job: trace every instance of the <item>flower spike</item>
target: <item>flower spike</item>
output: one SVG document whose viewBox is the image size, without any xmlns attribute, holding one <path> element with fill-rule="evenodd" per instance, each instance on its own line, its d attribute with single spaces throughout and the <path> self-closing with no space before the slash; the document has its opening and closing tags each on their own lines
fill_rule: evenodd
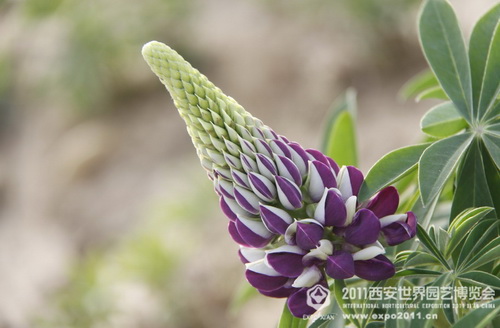
<svg viewBox="0 0 500 328">
<path fill-rule="evenodd" d="M 262 294 L 271 297 L 288 298 L 287 305 L 293 315 L 299 317 L 312 314 L 327 301 L 328 278 L 345 279 L 355 276 L 368 280 L 381 280 L 391 278 L 395 273 L 394 265 L 385 255 L 384 245 L 397 245 L 415 236 L 417 220 L 413 213 L 395 214 L 400 199 L 394 187 L 385 188 L 367 202 L 359 205 L 357 195 L 364 180 L 362 172 L 352 166 L 340 167 L 330 158 L 317 150 L 304 148 L 297 143 L 279 135 L 248 112 L 233 99 L 225 94 L 171 48 L 153 40 L 143 47 L 143 55 L 150 67 L 170 93 L 181 116 L 184 120 L 201 163 L 210 178 L 219 197 L 221 210 L 228 218 L 228 233 L 240 247 L 238 254 L 246 269 L 245 274 L 248 282 Z"/>
</svg>

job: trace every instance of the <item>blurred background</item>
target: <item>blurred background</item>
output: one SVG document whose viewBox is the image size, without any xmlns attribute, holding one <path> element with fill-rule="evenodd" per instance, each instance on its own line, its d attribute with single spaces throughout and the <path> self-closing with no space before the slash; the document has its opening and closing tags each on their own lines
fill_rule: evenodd
<svg viewBox="0 0 500 328">
<path fill-rule="evenodd" d="M 212 81 L 276 131 L 307 147 L 318 147 L 330 104 L 349 86 L 358 91 L 358 138 L 360 146 L 360 166 L 365 173 L 376 160 L 392 149 L 420 141 L 419 119 L 434 102 L 415 103 L 398 99 L 398 91 L 405 81 L 426 67 L 417 41 L 416 24 L 419 0 L 106 0 L 0 0 L 0 328 L 49 327 L 167 327 L 171 328 L 212 327 L 275 327 L 284 302 L 257 295 L 246 286 L 236 247 L 226 232 L 226 220 L 217 207 L 218 202 L 168 94 L 141 58 L 141 45 L 154 39 L 172 46 Z M 452 0 L 467 37 L 477 18 L 497 1 L 492 0 Z"/>
</svg>

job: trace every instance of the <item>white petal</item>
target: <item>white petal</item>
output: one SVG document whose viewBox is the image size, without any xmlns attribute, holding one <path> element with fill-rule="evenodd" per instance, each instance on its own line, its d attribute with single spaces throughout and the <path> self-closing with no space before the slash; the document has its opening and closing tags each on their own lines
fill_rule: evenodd
<svg viewBox="0 0 500 328">
<path fill-rule="evenodd" d="M 249 262 L 253 262 L 264 259 L 265 255 L 265 251 L 261 249 L 252 248 L 241 246 L 240 247 L 240 251 L 243 257 L 249 261 Z"/>
<path fill-rule="evenodd" d="M 237 214 L 238 219 L 249 229 L 256 234 L 264 238 L 268 238 L 272 236 L 272 234 L 265 226 L 260 220 L 256 220 L 248 219 L 242 216 L 238 215 Z"/>
<path fill-rule="evenodd" d="M 345 203 L 347 215 L 346 217 L 346 221 L 344 226 L 350 225 L 352 223 L 353 217 L 356 211 L 357 196 L 352 196 L 348 198 Z"/>
<path fill-rule="evenodd" d="M 297 223 L 296 221 L 289 225 L 285 232 L 284 238 L 286 243 L 289 244 L 290 244 L 296 232 L 297 228 Z"/>
<path fill-rule="evenodd" d="M 353 257 L 354 261 L 361 260 L 368 260 L 373 258 L 381 254 L 385 254 L 385 249 L 382 247 L 377 246 L 379 245 L 373 245 L 375 246 L 370 246 L 359 251 L 353 254 Z"/>
<path fill-rule="evenodd" d="M 323 181 L 316 168 L 312 163 L 313 162 L 309 162 L 309 173 L 308 177 L 309 181 L 309 185 L 308 190 L 310 195 L 313 200 L 317 200 L 318 199 L 323 195 L 325 188 Z"/>
<path fill-rule="evenodd" d="M 325 223 L 325 205 L 328 192 L 328 189 L 325 188 L 323 195 L 320 201 L 317 206 L 314 214 L 314 218 L 319 222 L 324 225 Z"/>
<path fill-rule="evenodd" d="M 261 274 L 269 276 L 280 276 L 280 274 L 273 269 L 262 259 L 262 260 L 257 261 L 245 264 L 246 268 L 251 271 Z"/>
<path fill-rule="evenodd" d="M 311 266 L 304 269 L 300 276 L 296 278 L 292 285 L 292 287 L 298 288 L 307 287 L 311 287 L 321 280 L 322 275 L 319 269 L 315 266 Z"/>
<path fill-rule="evenodd" d="M 405 214 L 396 214 L 392 215 L 386 216 L 380 219 L 380 223 L 382 228 L 392 223 L 397 222 L 402 222 L 406 221 L 407 215 Z"/>
<path fill-rule="evenodd" d="M 353 195 L 349 173 L 346 166 L 343 166 L 340 170 L 337 179 L 338 184 L 338 188 L 340 191 L 342 195 L 342 197 L 344 201 Z"/>
<path fill-rule="evenodd" d="M 277 253 L 281 253 L 285 252 L 286 253 L 303 254 L 306 252 L 305 251 L 299 247 L 294 245 L 282 245 L 282 246 L 266 251 L 267 254 Z"/>
</svg>

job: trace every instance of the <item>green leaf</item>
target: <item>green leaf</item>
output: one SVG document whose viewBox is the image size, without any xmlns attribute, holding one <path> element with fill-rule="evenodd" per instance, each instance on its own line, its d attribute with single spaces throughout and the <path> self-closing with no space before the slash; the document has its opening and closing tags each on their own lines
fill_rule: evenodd
<svg viewBox="0 0 500 328">
<path fill-rule="evenodd" d="M 356 327 L 360 327 L 360 323 L 358 321 L 354 316 L 355 312 L 354 309 L 349 306 L 345 305 L 350 303 L 350 300 L 346 300 L 342 297 L 343 295 L 343 289 L 347 287 L 346 286 L 345 281 L 340 279 L 335 279 L 334 282 L 334 292 L 335 298 L 340 308 L 344 313 L 349 315 L 349 321 L 351 321 Z"/>
<path fill-rule="evenodd" d="M 496 299 L 483 305 L 483 307 L 478 308 L 466 314 L 466 315 L 456 322 L 453 328 L 470 328 L 472 327 L 477 328 L 481 328 L 491 323 L 496 316 L 500 311 L 500 299 Z"/>
<path fill-rule="evenodd" d="M 409 99 L 430 88 L 439 86 L 439 83 L 436 78 L 434 74 L 430 69 L 426 69 L 413 77 L 408 81 L 404 84 L 400 91 L 400 96 L 404 99 Z"/>
<path fill-rule="evenodd" d="M 279 323 L 278 328 L 303 328 L 307 327 L 308 320 L 301 319 L 293 316 L 289 310 L 287 305 L 285 301 L 285 303 L 284 307 Z"/>
<path fill-rule="evenodd" d="M 493 135 L 487 134 L 483 134 L 482 139 L 486 148 L 498 169 L 500 169 L 500 137 L 497 137 Z"/>
<path fill-rule="evenodd" d="M 452 253 L 460 244 L 470 230 L 476 224 L 490 212 L 492 211 L 492 207 L 483 207 L 465 210 L 453 220 L 448 229 L 448 231 L 451 236 L 448 246 L 445 253 L 445 257 Z"/>
<path fill-rule="evenodd" d="M 366 200 L 381 189 L 399 180 L 412 172 L 417 166 L 418 161 L 424 151 L 430 144 L 426 143 L 397 149 L 383 156 L 380 160 L 375 163 L 368 173 L 359 192 L 359 196 L 360 201 Z"/>
<path fill-rule="evenodd" d="M 494 205 L 497 219 L 500 219 L 500 172 L 499 168 L 495 165 L 494 161 L 488 152 L 483 150 L 483 162 L 485 170 L 485 174 L 487 177 L 487 181 L 489 189 L 490 194 L 493 200 Z"/>
<path fill-rule="evenodd" d="M 439 137 L 445 137 L 453 135 L 467 127 L 467 123 L 458 112 L 452 102 L 445 102 L 430 109 L 423 117 L 420 124 L 422 131 L 432 136 Z"/>
<path fill-rule="evenodd" d="M 422 252 L 414 252 L 410 255 L 409 255 L 405 263 L 405 267 L 425 266 L 429 266 L 438 265 L 440 264 L 439 260 L 434 256 L 428 253 Z"/>
<path fill-rule="evenodd" d="M 464 271 L 465 271 L 477 268 L 492 261 L 497 260 L 500 256 L 500 237 L 498 237 L 486 245 L 483 249 L 469 261 L 469 263 L 464 266 Z"/>
<path fill-rule="evenodd" d="M 431 305 L 439 301 L 439 298 L 435 298 L 437 299 L 424 302 L 423 299 L 421 303 L 429 304 L 432 306 L 426 307 L 422 306 L 422 304 L 416 309 L 415 314 L 415 319 L 412 320 L 410 324 L 410 328 L 423 328 L 432 327 L 433 320 L 424 319 L 432 313 L 437 310 L 437 306 L 435 308 Z M 439 287 L 447 285 L 451 274 L 447 273 L 442 275 L 433 282 L 426 286 L 434 286 Z M 421 317 L 423 319 L 417 319 Z"/>
<path fill-rule="evenodd" d="M 426 231 L 422 228 L 420 224 L 417 224 L 417 236 L 422 244 L 437 258 L 442 265 L 448 269 L 451 269 L 448 263 L 439 249 L 432 239 L 429 236 Z"/>
<path fill-rule="evenodd" d="M 441 276 L 442 272 L 424 269 L 414 268 L 410 268 L 412 269 L 406 269 L 398 271 L 394 276 L 394 278 L 401 277 L 432 277 Z"/>
<path fill-rule="evenodd" d="M 356 93 L 352 90 L 347 90 L 346 93 L 338 103 L 333 106 L 332 113 L 327 125 L 323 143 L 323 149 L 326 155 L 332 158 L 340 165 L 357 165 L 357 147 L 355 123 L 356 111 Z"/>
<path fill-rule="evenodd" d="M 428 204 L 440 193 L 446 182 L 451 175 L 464 154 L 472 139 L 471 134 L 466 133 L 453 136 L 436 142 L 429 147 L 423 152 L 418 165 L 418 176 L 421 195 L 424 206 Z"/>
<path fill-rule="evenodd" d="M 478 22 L 471 33 L 469 52 L 472 82 L 473 97 L 473 101 L 477 119 L 481 119 L 486 112 L 491 107 L 497 96 L 500 89 L 500 79 L 499 75 L 500 69 L 500 3 L 485 14 Z"/>
<path fill-rule="evenodd" d="M 438 87 L 433 87 L 423 91 L 416 96 L 416 101 L 419 102 L 422 100 L 429 99 L 436 99 L 449 100 L 449 98 L 442 88 L 440 87 L 442 86 L 436 86 Z"/>
<path fill-rule="evenodd" d="M 480 249 L 493 238 L 497 235 L 497 226 L 500 222 L 495 219 L 488 219 L 477 223 L 467 235 L 465 242 L 461 248 L 458 257 L 453 254 L 456 265 L 459 269 L 465 264 L 466 264 L 473 255 L 476 254 L 476 250 Z"/>
<path fill-rule="evenodd" d="M 472 284 L 484 286 L 488 286 L 495 289 L 500 289 L 500 278 L 493 275 L 489 273 L 481 271 L 468 271 L 470 272 L 463 273 L 458 276 L 458 279 Z"/>
<path fill-rule="evenodd" d="M 493 207 L 493 201 L 489 190 L 483 162 L 479 140 L 475 139 L 469 148 L 461 166 L 458 171 L 455 193 L 453 199 L 450 217 L 450 222 L 458 214 L 467 208 L 475 207 L 488 206 Z"/>
<path fill-rule="evenodd" d="M 426 58 L 445 92 L 454 103 L 461 115 L 471 124 L 472 102 L 471 76 L 468 56 L 463 38 L 458 23 L 456 16 L 450 4 L 443 0 L 429 0 L 424 4 L 419 21 L 419 32 L 421 44 Z"/>
</svg>

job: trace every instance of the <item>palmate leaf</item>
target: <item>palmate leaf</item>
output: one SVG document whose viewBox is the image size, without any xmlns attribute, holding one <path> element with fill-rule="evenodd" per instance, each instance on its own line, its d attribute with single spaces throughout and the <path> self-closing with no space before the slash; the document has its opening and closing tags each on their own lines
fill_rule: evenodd
<svg viewBox="0 0 500 328">
<path fill-rule="evenodd" d="M 468 232 L 471 231 L 472 227 L 485 217 L 488 213 L 492 211 L 492 207 L 483 207 L 465 210 L 453 220 L 448 229 L 448 233 L 452 235 L 445 253 L 445 258 L 454 251 L 466 237 Z"/>
<path fill-rule="evenodd" d="M 450 222 L 461 212 L 467 208 L 486 206 L 492 207 L 494 206 L 488 185 L 483 162 L 482 148 L 479 139 L 475 139 L 470 146 L 458 172 L 455 192 L 452 204 L 450 218 Z"/>
<path fill-rule="evenodd" d="M 468 126 L 466 121 L 464 119 L 458 112 L 452 102 L 445 102 L 430 109 L 423 117 L 420 124 L 422 131 L 429 135 L 436 137 L 445 137 L 450 136 L 459 132 Z"/>
<path fill-rule="evenodd" d="M 456 106 L 461 115 L 470 123 L 472 122 L 472 97 L 471 76 L 468 56 L 463 38 L 458 23 L 456 16 L 450 4 L 443 0 L 427 0 L 422 9 L 419 21 L 419 33 L 421 45 L 427 60 L 443 89 Z"/>
<path fill-rule="evenodd" d="M 385 155 L 378 161 L 373 166 L 368 173 L 363 183 L 358 197 L 361 201 L 367 199 L 381 189 L 395 182 L 409 174 L 417 168 L 417 163 L 425 149 L 430 145 L 427 143 L 400 148 Z"/>
<path fill-rule="evenodd" d="M 458 279 L 465 282 L 473 284 L 487 287 L 488 286 L 492 288 L 499 289 L 500 291 L 500 278 L 489 273 L 482 271 L 470 271 L 465 273 L 458 275 Z"/>
<path fill-rule="evenodd" d="M 497 237 L 486 245 L 474 256 L 466 263 L 463 264 L 463 269 L 459 268 L 460 271 L 466 271 L 477 268 L 492 261 L 494 261 L 498 259 L 500 255 L 500 237 Z"/>
<path fill-rule="evenodd" d="M 490 155 L 498 169 L 500 169 L 500 123 L 498 124 L 494 124 L 489 126 L 485 129 L 485 133 L 482 136 L 483 141 Z"/>
<path fill-rule="evenodd" d="M 500 311 L 500 298 L 492 301 L 485 304 L 485 307 L 475 309 L 467 314 L 455 323 L 454 328 L 472 328 L 470 327 L 480 328 L 484 327 L 492 322 L 493 320 Z"/>
<path fill-rule="evenodd" d="M 435 242 L 433 241 L 427 233 L 420 225 L 421 224 L 417 224 L 417 236 L 422 244 L 428 251 L 434 255 L 445 268 L 450 269 L 451 269 L 450 265 L 449 264 L 442 253 L 439 249 Z"/>
<path fill-rule="evenodd" d="M 480 222 L 472 228 L 472 229 L 466 236 L 465 242 L 462 247 L 457 249 L 452 255 L 456 267 L 460 268 L 470 260 L 477 252 L 479 250 L 486 244 L 494 238 L 497 234 L 497 228 L 499 221 L 495 219 L 488 219 Z M 457 251 L 459 251 L 457 255 Z"/>
<path fill-rule="evenodd" d="M 475 110 L 475 117 L 479 120 L 485 115 L 487 110 L 491 107 L 498 94 L 500 85 L 500 3 L 485 14 L 478 22 L 475 26 L 471 35 L 469 50 L 473 96 L 473 102 Z"/>
<path fill-rule="evenodd" d="M 472 139 L 472 134 L 468 133 L 464 133 L 441 140 L 434 143 L 423 152 L 418 165 L 418 178 L 421 195 L 424 206 L 428 204 L 440 193 L 446 182 L 451 175 L 466 151 Z"/>
<path fill-rule="evenodd" d="M 415 319 L 412 320 L 410 324 L 410 328 L 423 328 L 432 327 L 433 323 L 433 320 L 424 319 L 428 315 L 436 311 L 438 309 L 431 306 L 425 307 L 421 305 L 415 310 Z M 431 283 L 427 285 L 428 287 L 432 286 L 435 287 L 439 287 L 448 285 L 449 281 L 450 281 L 451 273 L 442 274 L 442 275 Z M 429 304 L 433 304 L 440 301 L 438 297 L 434 300 L 430 300 L 424 303 Z M 421 318 L 423 319 L 416 319 Z"/>
</svg>

